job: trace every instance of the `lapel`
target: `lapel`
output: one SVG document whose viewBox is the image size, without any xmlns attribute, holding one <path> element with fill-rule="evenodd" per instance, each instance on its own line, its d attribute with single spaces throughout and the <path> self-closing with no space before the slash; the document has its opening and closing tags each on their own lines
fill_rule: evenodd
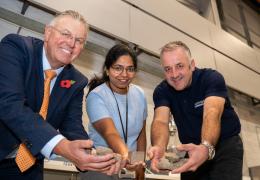
<svg viewBox="0 0 260 180">
<path fill-rule="evenodd" d="M 73 86 L 69 88 L 60 87 L 62 86 L 60 84 L 62 80 L 76 80 L 74 79 L 73 79 L 71 74 L 73 74 L 72 69 L 70 65 L 66 65 L 63 70 L 59 75 L 57 78 L 51 94 L 49 103 L 48 112 L 47 116 L 52 116 L 52 114 L 59 104 L 62 104 L 64 100 L 64 98 L 68 98 L 70 97 L 65 97 L 66 95 L 68 96 L 70 91 Z M 48 117 L 47 118 L 48 120 Z"/>
<path fill-rule="evenodd" d="M 43 72 L 42 55 L 42 50 L 43 46 L 40 46 L 39 50 L 38 50 L 36 55 L 37 59 L 37 63 L 38 63 L 36 67 L 37 67 L 36 70 L 36 90 L 35 88 L 36 97 L 38 97 L 36 101 L 37 110 L 38 109 L 40 110 L 43 98 L 44 90 L 44 77 Z"/>
<path fill-rule="evenodd" d="M 32 45 L 32 47 L 29 46 L 30 51 L 32 59 L 31 58 L 32 70 L 32 76 L 30 75 L 28 75 L 34 78 L 32 79 L 33 85 L 34 88 L 31 90 L 35 92 L 27 97 L 34 100 L 33 105 L 34 108 L 37 113 L 40 109 L 42 102 L 43 97 L 44 81 L 42 59 L 42 54 L 43 42 L 38 40 L 33 40 Z M 30 96 L 35 96 L 32 98 L 30 98 Z"/>
</svg>

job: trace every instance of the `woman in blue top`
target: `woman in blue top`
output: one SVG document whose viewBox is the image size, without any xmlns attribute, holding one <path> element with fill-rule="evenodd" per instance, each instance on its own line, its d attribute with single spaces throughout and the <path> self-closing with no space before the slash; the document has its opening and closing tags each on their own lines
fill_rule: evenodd
<svg viewBox="0 0 260 180">
<path fill-rule="evenodd" d="M 93 141 L 95 146 L 102 146 L 111 148 L 116 153 L 120 154 L 125 162 L 128 162 L 128 151 L 146 151 L 146 134 L 145 129 L 147 113 L 147 103 L 142 89 L 138 86 L 131 83 L 136 74 L 137 66 L 137 59 L 134 52 L 127 46 L 119 43 L 110 49 L 106 57 L 103 67 L 103 74 L 101 78 L 96 77 L 91 80 L 89 84 L 89 93 L 86 99 L 87 112 L 89 119 L 89 136 Z M 107 176 L 97 172 L 85 172 L 86 179 L 118 179 L 118 176 Z M 128 168 L 136 170 L 138 177 L 142 179 L 139 175 L 143 173 L 143 167 L 139 165 L 135 166 L 125 166 Z"/>
</svg>

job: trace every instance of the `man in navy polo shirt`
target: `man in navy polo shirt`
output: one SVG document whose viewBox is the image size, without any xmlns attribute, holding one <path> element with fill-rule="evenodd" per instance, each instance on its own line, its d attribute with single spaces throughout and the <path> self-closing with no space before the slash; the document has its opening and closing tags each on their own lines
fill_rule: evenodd
<svg viewBox="0 0 260 180">
<path fill-rule="evenodd" d="M 232 106 L 228 97 L 227 90 L 223 76 L 217 71 L 210 69 L 202 69 L 196 68 L 189 49 L 183 42 L 178 41 L 168 43 L 162 48 L 160 56 L 165 76 L 165 80 L 160 83 L 154 91 L 153 99 L 155 106 L 154 118 L 151 129 L 151 134 L 152 146 L 148 152 L 149 156 L 152 160 L 151 166 L 154 171 L 159 171 L 157 167 L 158 162 L 165 152 L 169 138 L 168 122 L 169 124 L 170 112 L 173 116 L 178 130 L 180 140 L 182 144 L 177 147 L 180 151 L 187 151 L 189 158 L 187 162 L 179 168 L 172 171 L 172 173 L 181 173 L 181 180 L 242 180 L 243 146 L 241 139 L 239 135 L 241 128 L 239 119 Z"/>
</svg>

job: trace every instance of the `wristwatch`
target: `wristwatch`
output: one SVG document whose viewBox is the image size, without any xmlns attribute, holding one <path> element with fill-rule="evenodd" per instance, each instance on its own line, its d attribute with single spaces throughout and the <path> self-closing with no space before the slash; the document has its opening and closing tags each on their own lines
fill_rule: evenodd
<svg viewBox="0 0 260 180">
<path fill-rule="evenodd" d="M 215 149 L 213 145 L 208 142 L 208 141 L 205 140 L 200 144 L 203 145 L 208 148 L 208 160 L 212 160 L 214 158 L 215 154 Z"/>
</svg>

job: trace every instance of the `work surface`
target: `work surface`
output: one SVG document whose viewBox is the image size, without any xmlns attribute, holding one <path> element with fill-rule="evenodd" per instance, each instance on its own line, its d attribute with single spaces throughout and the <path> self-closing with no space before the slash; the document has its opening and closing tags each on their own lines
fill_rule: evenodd
<svg viewBox="0 0 260 180">
<path fill-rule="evenodd" d="M 44 169 L 56 170 L 61 171 L 74 172 L 78 172 L 76 168 L 72 163 L 61 157 L 57 157 L 57 158 L 53 160 L 49 160 L 45 159 L 44 162 Z M 162 175 L 146 173 L 145 176 L 146 179 L 163 179 L 168 180 L 166 179 L 173 180 L 179 180 L 181 175 L 177 174 Z"/>
</svg>

